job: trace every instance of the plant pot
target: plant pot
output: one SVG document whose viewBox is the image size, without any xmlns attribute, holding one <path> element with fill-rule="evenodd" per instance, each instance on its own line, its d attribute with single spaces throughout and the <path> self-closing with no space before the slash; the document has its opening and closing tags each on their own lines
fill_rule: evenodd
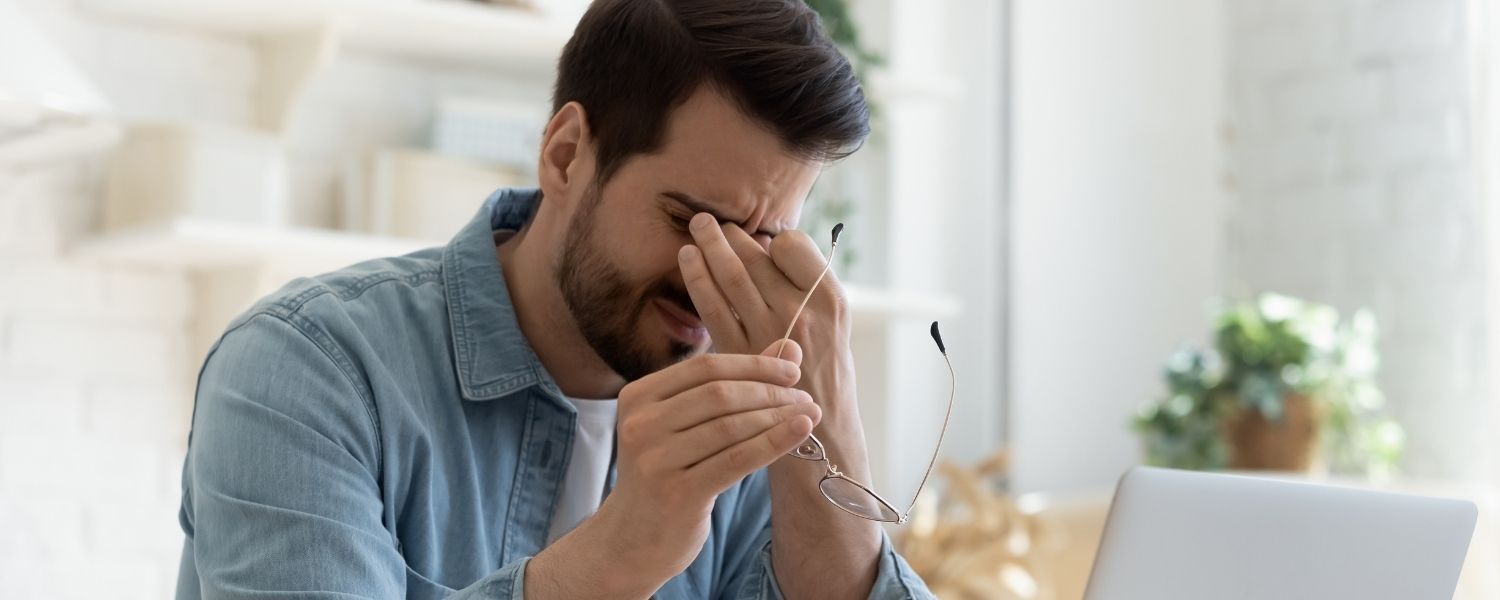
<svg viewBox="0 0 1500 600">
<path fill-rule="evenodd" d="M 1229 450 L 1229 468 L 1235 470 L 1259 470 L 1301 472 L 1311 471 L 1320 464 L 1321 430 L 1325 412 L 1313 398 L 1303 394 L 1291 394 L 1283 400 L 1284 412 L 1280 420 L 1269 420 L 1259 411 L 1252 408 L 1243 408 L 1223 422 L 1223 431 Z"/>
</svg>

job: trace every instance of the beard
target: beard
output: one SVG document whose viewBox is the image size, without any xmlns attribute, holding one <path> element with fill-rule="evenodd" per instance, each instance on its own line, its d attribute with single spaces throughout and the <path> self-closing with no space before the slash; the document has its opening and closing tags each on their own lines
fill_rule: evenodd
<svg viewBox="0 0 1500 600">
<path fill-rule="evenodd" d="M 599 185 L 593 185 L 569 225 L 564 247 L 556 273 L 556 279 L 566 305 L 583 338 L 608 366 L 629 382 L 692 356 L 697 348 L 668 337 L 664 347 L 637 331 L 653 300 L 659 299 L 673 304 L 693 315 L 697 314 L 688 292 L 664 280 L 635 285 L 607 259 L 607 253 L 597 246 L 593 236 L 594 212 L 601 199 Z"/>
</svg>

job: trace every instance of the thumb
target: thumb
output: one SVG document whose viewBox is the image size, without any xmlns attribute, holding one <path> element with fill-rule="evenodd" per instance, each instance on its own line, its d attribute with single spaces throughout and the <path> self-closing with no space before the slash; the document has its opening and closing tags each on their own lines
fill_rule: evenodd
<svg viewBox="0 0 1500 600">
<path fill-rule="evenodd" d="M 789 338 L 784 338 L 773 342 L 762 353 L 763 356 L 779 357 L 784 360 L 800 365 L 803 357 L 802 351 L 799 344 L 795 341 Z"/>
</svg>

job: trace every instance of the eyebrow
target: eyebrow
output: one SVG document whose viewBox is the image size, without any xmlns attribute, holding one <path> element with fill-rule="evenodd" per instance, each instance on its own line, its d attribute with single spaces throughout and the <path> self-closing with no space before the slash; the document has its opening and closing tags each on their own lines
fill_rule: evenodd
<svg viewBox="0 0 1500 600">
<path fill-rule="evenodd" d="M 690 195 L 675 190 L 661 193 L 661 195 L 677 202 L 694 213 L 707 213 L 720 223 L 729 222 L 743 227 L 743 223 L 736 219 L 728 217 L 706 203 Z M 774 236 L 780 232 L 762 230 L 755 232 L 748 232 L 752 235 L 762 234 Z"/>
</svg>

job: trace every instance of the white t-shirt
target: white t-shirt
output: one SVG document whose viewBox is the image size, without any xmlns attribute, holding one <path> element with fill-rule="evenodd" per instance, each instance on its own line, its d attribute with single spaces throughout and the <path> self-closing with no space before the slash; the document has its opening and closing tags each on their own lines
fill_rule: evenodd
<svg viewBox="0 0 1500 600">
<path fill-rule="evenodd" d="M 552 518 L 547 541 L 549 545 L 573 529 L 586 518 L 595 513 L 601 503 L 612 453 L 617 413 L 617 400 L 583 400 L 567 398 L 578 410 L 577 428 L 573 442 L 572 451 L 562 484 L 559 499 Z"/>
</svg>

